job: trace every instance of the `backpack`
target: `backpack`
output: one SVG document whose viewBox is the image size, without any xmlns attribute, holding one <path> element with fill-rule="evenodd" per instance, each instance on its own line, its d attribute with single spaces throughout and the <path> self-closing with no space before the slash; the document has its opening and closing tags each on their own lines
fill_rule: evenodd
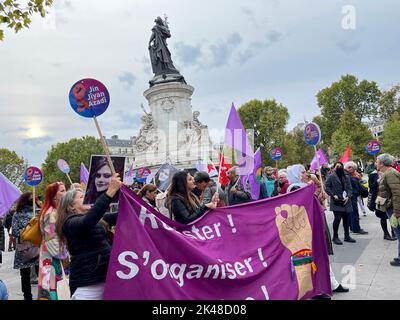
<svg viewBox="0 0 400 320">
<path fill-rule="evenodd" d="M 365 187 L 361 182 L 360 180 L 359 185 L 359 193 L 362 198 L 367 198 L 368 196 L 368 188 Z"/>
</svg>

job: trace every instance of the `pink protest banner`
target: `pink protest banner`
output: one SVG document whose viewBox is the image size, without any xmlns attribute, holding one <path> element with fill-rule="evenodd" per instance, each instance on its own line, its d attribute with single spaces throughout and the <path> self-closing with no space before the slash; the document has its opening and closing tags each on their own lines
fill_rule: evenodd
<svg viewBox="0 0 400 320">
<path fill-rule="evenodd" d="M 229 207 L 214 209 L 188 225 L 183 225 L 170 220 L 150 207 L 125 186 L 121 188 L 118 222 L 109 264 L 104 299 L 173 300 L 179 299 L 192 300 L 239 300 L 243 299 L 272 300 L 307 299 L 322 293 L 331 294 L 328 259 L 324 231 L 323 213 L 318 201 L 314 196 L 314 186 L 311 185 L 282 196 Z"/>
</svg>

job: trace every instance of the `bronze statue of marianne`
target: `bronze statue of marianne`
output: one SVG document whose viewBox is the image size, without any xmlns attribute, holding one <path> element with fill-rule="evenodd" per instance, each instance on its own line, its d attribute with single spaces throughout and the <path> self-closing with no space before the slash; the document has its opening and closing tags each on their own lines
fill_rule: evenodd
<svg viewBox="0 0 400 320">
<path fill-rule="evenodd" d="M 175 67 L 171 58 L 171 54 L 168 48 L 167 44 L 166 39 L 171 37 L 171 34 L 167 24 L 161 17 L 157 17 L 155 21 L 155 25 L 152 29 L 152 34 L 149 43 L 149 50 L 153 73 L 155 74 L 155 76 L 163 74 L 180 73 Z"/>
</svg>

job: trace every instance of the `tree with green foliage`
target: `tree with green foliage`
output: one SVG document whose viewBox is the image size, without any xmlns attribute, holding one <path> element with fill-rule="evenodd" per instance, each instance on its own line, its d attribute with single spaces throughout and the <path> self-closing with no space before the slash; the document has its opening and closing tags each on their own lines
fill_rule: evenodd
<svg viewBox="0 0 400 320">
<path fill-rule="evenodd" d="M 49 184 L 58 181 L 64 182 L 68 189 L 70 183 L 67 177 L 57 166 L 57 161 L 60 159 L 64 159 L 69 165 L 71 169 L 69 174 L 71 178 L 72 182 L 80 182 L 80 162 L 84 163 L 87 168 L 89 168 L 91 155 L 95 155 L 104 154 L 103 148 L 100 140 L 90 136 L 86 136 L 79 139 L 75 137 L 67 142 L 59 143 L 52 146 L 50 150 L 48 151 L 47 156 L 42 166 L 43 176 L 43 182 L 39 185 L 42 194 L 45 187 Z"/>
<path fill-rule="evenodd" d="M 39 13 L 44 18 L 46 14 L 46 8 L 52 6 L 53 0 L 29 0 L 23 7 L 19 2 L 21 1 L 11 0 L 5 0 L 0 2 L 0 42 L 4 37 L 4 31 L 1 25 L 5 24 L 7 28 L 9 28 L 17 32 L 24 28 L 29 28 L 31 21 L 30 17 L 35 13 Z"/>
<path fill-rule="evenodd" d="M 299 129 L 295 129 L 291 132 L 287 133 L 285 138 L 285 142 L 282 149 L 283 149 L 284 156 L 280 162 L 279 167 L 283 168 L 295 164 L 309 164 L 312 160 L 314 156 L 315 152 L 313 147 L 308 145 L 305 141 L 304 135 L 304 131 Z"/>
<path fill-rule="evenodd" d="M 323 127 L 323 137 L 324 141 L 327 145 L 331 145 L 333 133 L 338 129 L 339 121 L 346 110 L 353 113 L 356 119 L 361 120 L 374 117 L 378 114 L 378 110 L 381 94 L 376 82 L 364 80 L 360 82 L 354 75 L 346 75 L 341 77 L 341 80 L 333 83 L 330 87 L 323 89 L 317 93 L 317 99 L 318 105 L 321 110 L 321 130 Z"/>
<path fill-rule="evenodd" d="M 384 92 L 383 90 L 382 95 L 380 101 L 380 108 L 379 112 L 380 118 L 387 120 L 396 112 L 400 112 L 400 85 L 397 85 Z"/>
<path fill-rule="evenodd" d="M 283 148 L 286 134 L 285 130 L 289 117 L 288 109 L 283 105 L 272 99 L 263 101 L 254 99 L 242 105 L 238 110 L 240 118 L 245 128 L 254 130 L 254 153 L 260 146 L 262 157 L 263 165 L 268 164 L 275 165 L 274 161 L 269 158 L 269 151 L 275 147 L 279 147 Z"/>
<path fill-rule="evenodd" d="M 0 148 L 0 172 L 10 180 L 13 184 L 19 188 L 23 187 L 24 178 L 23 176 L 25 171 L 28 166 L 28 161 L 22 157 L 21 157 L 14 151 L 9 150 L 5 148 Z"/>
<path fill-rule="evenodd" d="M 340 120 L 338 128 L 332 135 L 332 143 L 333 155 L 335 160 L 339 160 L 341 156 L 348 146 L 351 146 L 351 158 L 355 160 L 368 158 L 368 155 L 365 151 L 365 146 L 367 142 L 373 138 L 372 134 L 366 125 L 356 118 L 350 110 L 346 110 L 343 114 Z"/>
<path fill-rule="evenodd" d="M 382 140 L 382 151 L 393 155 L 400 158 L 400 112 L 395 112 L 389 119 L 384 126 L 383 136 L 381 142 Z"/>
</svg>

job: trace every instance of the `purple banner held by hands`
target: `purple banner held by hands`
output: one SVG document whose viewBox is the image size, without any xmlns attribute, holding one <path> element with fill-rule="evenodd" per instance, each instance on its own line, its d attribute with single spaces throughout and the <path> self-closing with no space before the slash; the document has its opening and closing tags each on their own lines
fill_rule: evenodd
<svg viewBox="0 0 400 320">
<path fill-rule="evenodd" d="M 126 187 L 122 187 L 119 202 L 119 216 L 107 276 L 104 298 L 108 300 L 128 299 L 149 300 L 174 300 L 178 299 L 197 300 L 236 300 L 245 299 L 278 300 L 307 299 L 322 293 L 331 294 L 328 258 L 324 232 L 323 211 L 314 195 L 315 187 L 311 185 L 285 195 L 235 206 L 220 208 L 208 212 L 197 220 L 186 226 L 170 220 L 152 208 Z"/>
</svg>

